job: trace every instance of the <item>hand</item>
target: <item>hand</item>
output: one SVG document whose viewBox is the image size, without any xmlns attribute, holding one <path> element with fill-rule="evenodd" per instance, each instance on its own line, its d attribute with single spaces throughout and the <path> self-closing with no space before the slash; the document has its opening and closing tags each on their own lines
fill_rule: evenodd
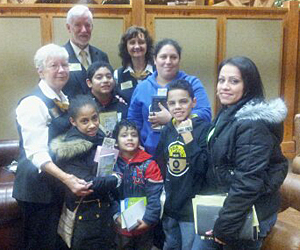
<svg viewBox="0 0 300 250">
<path fill-rule="evenodd" d="M 138 219 L 139 226 L 135 229 L 138 230 L 143 230 L 149 228 L 149 225 L 142 220 L 140 220 Z"/>
<path fill-rule="evenodd" d="M 68 179 L 67 177 L 64 182 L 73 193 L 78 196 L 86 196 L 92 193 L 94 191 L 90 189 L 89 188 L 91 187 L 92 183 L 87 183 L 85 180 L 77 178 L 76 176 L 72 175 L 68 175 Z"/>
<path fill-rule="evenodd" d="M 222 241 L 215 237 L 214 238 L 215 242 L 216 242 L 222 245 L 226 245 L 226 243 L 222 242 Z M 213 236 L 213 230 L 209 230 L 211 231 L 207 231 L 205 234 L 208 236 Z"/>
<path fill-rule="evenodd" d="M 150 124 L 151 122 L 153 127 L 161 125 L 164 125 L 170 121 L 172 117 L 168 110 L 160 103 L 158 103 L 159 107 L 162 110 L 158 112 L 150 112 L 148 118 L 148 122 L 149 120 Z"/>
<path fill-rule="evenodd" d="M 119 101 L 120 102 L 126 105 L 128 105 L 124 99 L 120 96 L 119 95 L 115 95 L 115 96 Z"/>
<path fill-rule="evenodd" d="M 222 242 L 222 241 L 215 237 L 214 239 L 216 240 L 214 241 L 222 245 L 226 245 L 226 243 Z"/>
<path fill-rule="evenodd" d="M 121 219 L 121 215 L 120 217 L 119 215 L 115 221 L 118 227 L 121 227 L 122 223 Z"/>
<path fill-rule="evenodd" d="M 188 118 L 187 119 L 178 123 L 177 121 L 177 128 L 186 127 L 190 127 L 191 126 L 192 128 L 192 120 Z"/>
</svg>

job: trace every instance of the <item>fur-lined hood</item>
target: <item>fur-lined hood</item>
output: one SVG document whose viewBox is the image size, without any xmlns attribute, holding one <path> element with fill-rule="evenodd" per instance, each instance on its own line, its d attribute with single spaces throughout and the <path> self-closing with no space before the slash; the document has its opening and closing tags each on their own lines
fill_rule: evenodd
<svg viewBox="0 0 300 250">
<path fill-rule="evenodd" d="M 94 144 L 91 142 L 87 140 L 79 138 L 78 139 L 70 140 L 69 141 L 65 140 L 66 136 L 66 134 L 59 136 L 52 140 L 50 144 L 50 148 L 53 153 L 58 161 L 64 159 L 62 160 L 67 160 L 79 155 L 83 154 L 88 151 L 92 148 Z"/>
<path fill-rule="evenodd" d="M 236 113 L 235 118 L 238 120 L 263 120 L 268 123 L 274 124 L 274 123 L 278 124 L 284 121 L 287 115 L 288 110 L 283 100 L 279 98 L 272 100 L 268 102 L 260 102 L 250 101 L 248 102 Z"/>
</svg>

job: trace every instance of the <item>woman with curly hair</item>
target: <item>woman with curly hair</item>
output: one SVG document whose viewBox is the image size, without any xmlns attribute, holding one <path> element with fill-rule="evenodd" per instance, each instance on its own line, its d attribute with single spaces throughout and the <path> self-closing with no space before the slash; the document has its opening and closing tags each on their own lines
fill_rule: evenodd
<svg viewBox="0 0 300 250">
<path fill-rule="evenodd" d="M 114 71 L 114 76 L 116 80 L 117 84 L 116 88 L 119 95 L 129 104 L 131 99 L 132 94 L 138 83 L 143 80 L 149 75 L 153 73 L 154 69 L 152 56 L 153 42 L 147 30 L 142 27 L 135 26 L 131 26 L 122 36 L 119 46 L 119 55 L 122 60 L 122 67 Z"/>
</svg>

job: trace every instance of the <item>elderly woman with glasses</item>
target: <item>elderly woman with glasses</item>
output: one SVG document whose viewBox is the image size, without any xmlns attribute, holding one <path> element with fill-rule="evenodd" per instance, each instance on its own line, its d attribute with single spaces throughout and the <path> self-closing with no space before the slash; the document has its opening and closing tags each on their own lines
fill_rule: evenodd
<svg viewBox="0 0 300 250">
<path fill-rule="evenodd" d="M 69 128 L 69 122 L 67 113 L 68 103 L 68 99 L 61 91 L 69 78 L 68 55 L 67 51 L 61 47 L 53 44 L 49 44 L 40 48 L 36 53 L 34 59 L 35 64 L 40 80 L 37 87 L 28 95 L 21 99 L 16 110 L 17 125 L 20 138 L 20 152 L 19 161 L 14 184 L 13 196 L 17 201 L 21 209 L 23 217 L 24 233 L 24 249 L 57 249 L 57 236 L 56 232 L 59 219 L 61 204 L 60 186 L 63 182 L 76 195 L 83 196 L 90 193 L 89 186 L 85 181 L 64 172 L 56 166 L 51 157 L 48 145 L 51 139 L 64 132 Z"/>
</svg>

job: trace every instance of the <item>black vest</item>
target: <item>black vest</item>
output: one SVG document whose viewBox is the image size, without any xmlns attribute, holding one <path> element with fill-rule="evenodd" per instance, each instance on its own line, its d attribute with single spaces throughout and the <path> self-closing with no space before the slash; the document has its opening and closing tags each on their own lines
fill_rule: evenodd
<svg viewBox="0 0 300 250">
<path fill-rule="evenodd" d="M 118 69 L 118 83 L 116 87 L 117 91 L 118 94 L 125 100 L 128 105 L 130 105 L 131 97 L 138 83 L 138 81 L 132 76 L 131 75 L 129 71 L 123 73 L 124 69 L 124 67 L 122 67 Z M 132 85 L 132 87 L 130 88 L 122 89 L 122 83 L 129 81 L 130 81 Z"/>
<path fill-rule="evenodd" d="M 21 132 L 21 126 L 17 124 L 20 141 L 20 151 L 18 163 L 18 166 L 14 183 L 13 197 L 19 200 L 28 202 L 45 203 L 49 203 L 54 201 L 58 196 L 61 184 L 58 180 L 43 171 L 39 173 L 37 167 L 35 167 L 29 159 L 27 159 L 23 145 L 23 140 Z M 50 114 L 51 118 L 50 124 L 48 124 L 49 133 L 48 136 L 48 143 L 55 137 L 60 134 L 66 132 L 70 126 L 68 114 L 61 111 L 59 109 L 55 104 L 52 99 L 50 99 L 44 95 L 39 87 L 33 91 L 31 95 L 39 97 L 46 105 Z M 24 99 L 23 97 L 20 101 Z"/>
</svg>

